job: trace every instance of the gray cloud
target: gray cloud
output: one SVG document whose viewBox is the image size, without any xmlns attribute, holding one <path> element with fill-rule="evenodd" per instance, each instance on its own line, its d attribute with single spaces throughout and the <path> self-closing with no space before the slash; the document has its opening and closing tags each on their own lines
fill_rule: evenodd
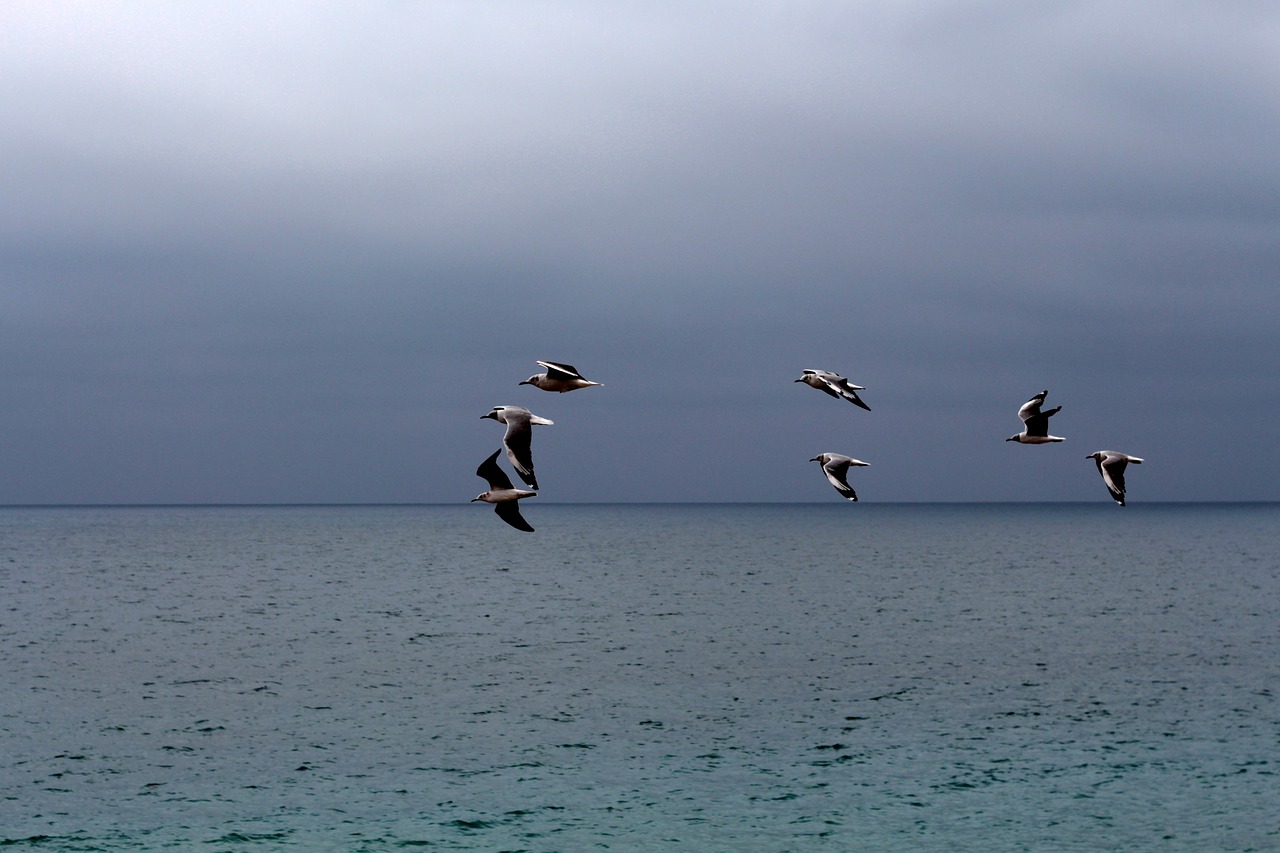
<svg viewBox="0 0 1280 853">
<path fill-rule="evenodd" d="M 537 436 L 547 500 L 829 500 L 805 458 L 830 449 L 871 461 L 858 491 L 868 500 L 1096 499 L 1097 485 L 1083 454 L 1107 445 L 1151 458 L 1131 492 L 1149 499 L 1273 499 L 1277 457 L 1261 428 L 1276 417 L 1277 244 L 1277 13 L 1264 4 L 929 3 L 873 5 L 571 4 L 184 5 L 159 11 L 120 3 L 57 11 L 25 6 L 0 11 L 1 174 L 0 287 L 0 432 L 13 450 L 0 465 L 0 502 L 125 501 L 453 501 L 475 493 L 474 467 L 499 441 L 479 415 L 498 402 L 524 404 L 558 421 Z M 1063 407 L 1064 447 L 1006 447 L 1019 402 L 1045 386 Z M 517 387 L 539 357 L 571 361 L 607 387 L 560 397 Z M 869 387 L 870 415 L 792 384 L 803 367 L 832 367 Z"/>
</svg>

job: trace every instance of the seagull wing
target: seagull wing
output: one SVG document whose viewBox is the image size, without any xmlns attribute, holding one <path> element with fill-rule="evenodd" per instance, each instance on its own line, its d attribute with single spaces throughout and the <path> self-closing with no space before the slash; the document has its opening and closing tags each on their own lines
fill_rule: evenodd
<svg viewBox="0 0 1280 853">
<path fill-rule="evenodd" d="M 1113 499 L 1122 506 L 1125 504 L 1125 488 L 1124 472 L 1129 460 L 1127 456 L 1122 454 L 1107 454 L 1097 461 L 1097 466 L 1107 488 Z"/>
<path fill-rule="evenodd" d="M 507 428 L 503 440 L 509 460 L 521 478 L 530 488 L 538 489 L 533 469 L 531 449 L 532 426 L 530 413 L 523 408 L 509 407 L 505 412 Z"/>
<path fill-rule="evenodd" d="M 1037 411 L 1028 417 L 1024 419 L 1025 425 L 1025 431 L 1028 436 L 1048 437 L 1049 418 L 1061 410 L 1061 406 L 1052 409 L 1041 412 Z"/>
<path fill-rule="evenodd" d="M 520 530 L 528 532 L 534 532 L 534 528 L 522 517 L 518 505 L 518 501 L 513 500 L 495 504 L 495 513 L 507 523 L 512 526 Z"/>
<path fill-rule="evenodd" d="M 491 490 L 512 489 L 514 485 L 497 463 L 496 459 L 503 449 L 499 449 L 487 458 L 476 470 L 476 474 L 487 481 Z"/>
<path fill-rule="evenodd" d="M 860 386 L 850 386 L 846 381 L 843 397 L 847 400 L 855 405 L 860 407 L 868 411 L 872 409 L 861 399 L 854 389 Z"/>
<path fill-rule="evenodd" d="M 1042 395 L 1038 395 L 1022 405 L 1018 412 L 1018 416 L 1024 423 L 1040 414 L 1040 409 L 1044 399 Z"/>
<path fill-rule="evenodd" d="M 856 492 L 847 484 L 847 474 L 850 464 L 850 460 L 843 458 L 832 458 L 821 466 L 828 480 L 837 491 L 844 497 L 852 501 L 857 501 Z"/>
<path fill-rule="evenodd" d="M 584 379 L 574 366 L 546 361 L 537 361 L 536 363 L 548 370 L 548 378 L 561 380 L 574 379 Z"/>
</svg>

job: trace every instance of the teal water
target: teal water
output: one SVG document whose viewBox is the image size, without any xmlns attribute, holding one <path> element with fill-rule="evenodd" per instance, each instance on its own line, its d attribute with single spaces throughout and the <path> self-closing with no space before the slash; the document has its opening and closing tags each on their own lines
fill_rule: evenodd
<svg viewBox="0 0 1280 853">
<path fill-rule="evenodd" d="M 0 845 L 17 850 L 505 850 L 1232 851 L 1280 849 L 1280 505 L 886 505 L 835 502 L 811 505 L 527 506 L 536 534 L 514 532 L 481 505 L 388 507 L 0 508 L 0 642 L 6 686 L 0 697 Z"/>
</svg>

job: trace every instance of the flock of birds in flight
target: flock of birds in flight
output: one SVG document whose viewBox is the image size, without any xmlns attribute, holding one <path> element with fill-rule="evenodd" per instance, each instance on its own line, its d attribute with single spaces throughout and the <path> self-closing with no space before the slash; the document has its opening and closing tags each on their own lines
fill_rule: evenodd
<svg viewBox="0 0 1280 853">
<path fill-rule="evenodd" d="M 532 426 L 537 425 L 552 425 L 554 421 L 534 415 L 527 408 L 500 404 L 480 418 L 489 418 L 506 425 L 502 447 L 495 451 L 478 468 L 476 473 L 489 484 L 489 489 L 471 500 L 493 504 L 497 515 L 510 525 L 522 531 L 533 532 L 534 528 L 521 515 L 518 505 L 520 499 L 536 496 L 538 489 L 531 452 Z M 586 379 L 571 365 L 545 361 L 537 361 L 547 372 L 532 375 L 518 384 L 531 385 L 545 391 L 559 393 L 602 385 Z M 516 473 L 532 490 L 516 489 L 496 460 L 504 448 Z"/>
<path fill-rule="evenodd" d="M 534 528 L 521 515 L 517 501 L 536 495 L 538 489 L 531 452 L 532 426 L 553 425 L 553 421 L 538 416 L 522 406 L 500 405 L 482 416 L 506 425 L 502 446 L 480 464 L 475 473 L 489 483 L 489 489 L 471 500 L 493 504 L 497 515 L 510 525 L 522 531 L 533 532 Z M 1061 442 L 1065 438 L 1049 434 L 1049 418 L 1061 410 L 1061 405 L 1047 410 L 1042 408 L 1048 393 L 1046 389 L 1025 402 L 1017 411 L 1024 429 L 1005 440 L 1031 445 Z M 1115 451 L 1103 450 L 1085 456 L 1093 460 L 1112 499 L 1121 506 L 1125 505 L 1125 470 L 1129 463 L 1141 464 L 1144 459 Z M 546 371 L 519 382 L 556 394 L 603 384 L 585 379 L 573 366 L 549 361 L 537 361 Z M 866 388 L 852 383 L 842 375 L 827 370 L 805 369 L 796 381 L 869 411 L 870 407 L 856 394 Z M 857 501 L 856 491 L 847 483 L 850 467 L 865 467 L 870 464 L 840 453 L 824 452 L 809 460 L 820 464 L 826 478 L 841 496 L 851 501 Z M 516 473 L 530 489 L 517 489 L 496 460 L 504 449 Z"/>
</svg>

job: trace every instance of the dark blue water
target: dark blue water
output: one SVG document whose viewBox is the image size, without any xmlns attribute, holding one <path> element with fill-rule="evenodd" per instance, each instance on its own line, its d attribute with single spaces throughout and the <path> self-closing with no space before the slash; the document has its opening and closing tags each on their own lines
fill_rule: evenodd
<svg viewBox="0 0 1280 853">
<path fill-rule="evenodd" d="M 1231 851 L 1280 849 L 1280 505 L 857 505 L 835 502 L 813 505 L 527 506 L 536 534 L 516 533 L 481 505 L 421 507 L 0 509 L 0 638 L 5 686 L 0 698 L 0 844 L 18 850 L 638 850 Z"/>
</svg>

